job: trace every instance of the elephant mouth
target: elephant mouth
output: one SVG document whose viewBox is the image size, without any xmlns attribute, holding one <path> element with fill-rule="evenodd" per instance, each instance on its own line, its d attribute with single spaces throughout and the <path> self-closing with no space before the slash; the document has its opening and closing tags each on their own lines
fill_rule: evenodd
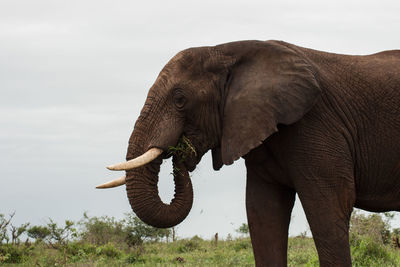
<svg viewBox="0 0 400 267">
<path fill-rule="evenodd" d="M 182 135 L 179 140 L 176 146 L 172 147 L 171 146 L 166 154 L 166 158 L 170 157 L 174 155 L 178 157 L 185 166 L 188 171 L 190 172 L 194 171 L 197 165 L 200 161 L 203 154 L 194 143 L 194 142 L 184 135 Z"/>
<path fill-rule="evenodd" d="M 200 161 L 200 159 L 199 158 L 195 156 L 193 157 L 194 156 L 190 156 L 186 158 L 183 163 L 189 172 L 190 172 L 194 171 L 197 165 Z"/>
</svg>

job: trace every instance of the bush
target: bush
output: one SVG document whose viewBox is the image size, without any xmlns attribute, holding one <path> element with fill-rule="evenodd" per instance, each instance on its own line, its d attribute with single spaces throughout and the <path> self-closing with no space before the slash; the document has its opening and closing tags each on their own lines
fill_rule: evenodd
<svg viewBox="0 0 400 267">
<path fill-rule="evenodd" d="M 106 244 L 97 248 L 96 250 L 96 254 L 99 255 L 103 255 L 110 258 L 120 258 L 123 253 L 111 243 L 107 243 L 109 244 Z"/>
<path fill-rule="evenodd" d="M 202 238 L 197 235 L 194 236 L 189 240 L 199 243 L 204 241 Z"/>
<path fill-rule="evenodd" d="M 88 217 L 86 213 L 84 213 L 84 218 L 80 221 L 81 229 L 80 237 L 83 242 L 88 242 L 92 244 L 101 246 L 109 243 L 114 243 L 119 244 L 124 243 L 126 238 L 126 234 L 123 229 L 124 225 L 123 221 L 119 221 L 112 217 L 103 216 L 101 217 Z"/>
<path fill-rule="evenodd" d="M 18 246 L 10 244 L 3 244 L 5 245 L 0 245 L 0 264 L 3 263 L 22 263 L 26 257 L 29 257 L 29 253 L 30 249 L 28 247 L 24 246 Z"/>
<path fill-rule="evenodd" d="M 141 245 L 144 241 L 157 242 L 165 238 L 167 242 L 171 233 L 171 229 L 164 229 L 156 228 L 146 224 L 137 217 L 132 214 L 126 214 L 126 218 L 124 221 L 125 225 L 124 230 L 126 234 L 126 238 L 125 240 L 128 245 L 132 247 L 133 246 Z"/>
<path fill-rule="evenodd" d="M 378 242 L 371 237 L 366 236 L 358 238 L 356 243 L 353 243 L 352 250 L 352 258 L 354 266 L 397 266 L 395 259 L 391 257 L 390 248 L 383 245 L 382 243 Z"/>
<path fill-rule="evenodd" d="M 359 212 L 355 211 L 352 215 L 350 222 L 350 234 L 349 238 L 351 244 L 358 244 L 358 239 L 363 239 L 367 238 L 376 243 L 381 244 L 390 244 L 390 236 L 391 236 L 389 220 L 394 217 L 389 214 L 386 215 L 386 220 L 383 219 L 381 215 L 377 214 L 373 214 L 365 215 Z"/>
<path fill-rule="evenodd" d="M 237 252 L 241 250 L 246 250 L 250 248 L 251 248 L 251 243 L 250 239 L 239 239 L 235 241 L 233 245 L 233 249 Z"/>
<path fill-rule="evenodd" d="M 145 260 L 140 254 L 132 253 L 133 254 L 129 254 L 125 259 L 125 262 L 129 264 L 141 263 L 145 263 L 146 262 Z"/>
<path fill-rule="evenodd" d="M 76 256 L 81 255 L 81 256 L 86 255 L 91 255 L 96 254 L 96 246 L 93 245 L 89 243 L 74 242 L 67 245 L 66 251 L 68 255 Z"/>
<path fill-rule="evenodd" d="M 98 217 L 88 217 L 86 213 L 84 213 L 84 218 L 79 222 L 82 227 L 80 237 L 82 241 L 97 245 L 103 245 L 110 243 L 118 244 L 121 250 L 124 246 L 120 246 L 123 244 L 130 247 L 142 245 L 145 241 L 156 242 L 164 238 L 167 240 L 170 235 L 170 229 L 159 229 L 148 225 L 143 222 L 137 217 L 132 214 L 127 214 L 124 220 L 116 220 L 115 218 L 106 216 Z"/>
<path fill-rule="evenodd" d="M 183 239 L 185 240 L 176 241 L 179 242 L 177 249 L 178 252 L 181 253 L 185 253 L 193 251 L 200 248 L 200 241 L 197 239 L 189 239 L 191 240 Z"/>
</svg>

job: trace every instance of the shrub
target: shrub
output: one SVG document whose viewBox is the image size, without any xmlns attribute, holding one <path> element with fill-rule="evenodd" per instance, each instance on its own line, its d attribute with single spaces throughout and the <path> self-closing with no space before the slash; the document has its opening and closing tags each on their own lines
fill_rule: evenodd
<svg viewBox="0 0 400 267">
<path fill-rule="evenodd" d="M 89 243 L 74 242 L 67 245 L 66 251 L 68 255 L 76 256 L 79 255 L 91 255 L 96 254 L 96 246 L 93 245 Z"/>
<path fill-rule="evenodd" d="M 235 241 L 233 245 L 233 249 L 237 252 L 241 250 L 246 250 L 250 248 L 251 246 L 251 244 L 250 239 L 239 239 Z"/>
<path fill-rule="evenodd" d="M 193 236 L 190 240 L 196 242 L 198 242 L 199 243 L 204 241 L 202 238 L 197 235 Z"/>
<path fill-rule="evenodd" d="M 392 217 L 389 213 L 386 217 L 385 221 L 380 214 L 373 214 L 365 215 L 359 212 L 355 211 L 352 215 L 350 222 L 350 236 L 349 236 L 351 244 L 358 244 L 358 239 L 363 239 L 367 237 L 372 241 L 376 243 L 383 244 L 388 244 L 390 241 L 390 226 L 389 221 Z"/>
<path fill-rule="evenodd" d="M 179 242 L 179 243 L 177 247 L 177 251 L 180 253 L 184 253 L 193 251 L 200 248 L 200 241 L 195 239 L 189 239 L 191 240 L 184 239 L 177 242 Z"/>
<path fill-rule="evenodd" d="M 146 261 L 142 256 L 134 253 L 130 254 L 127 254 L 129 255 L 125 258 L 125 262 L 129 264 L 141 263 L 145 263 Z"/>
<path fill-rule="evenodd" d="M 31 250 L 27 247 L 22 245 L 23 246 L 18 246 L 10 244 L 5 244 L 0 246 L 0 264 L 3 263 L 22 263 L 24 259 L 25 258 L 29 256 L 29 251 Z"/>
<path fill-rule="evenodd" d="M 386 247 L 381 243 L 374 240 L 374 236 L 371 237 L 365 236 L 357 238 L 357 242 L 353 243 L 352 250 L 353 265 L 356 266 L 396 266 L 396 262 L 392 258 L 389 252 L 390 248 Z"/>
<path fill-rule="evenodd" d="M 100 217 L 88 217 L 86 213 L 84 213 L 84 218 L 78 223 L 82 226 L 80 237 L 83 242 L 88 242 L 92 244 L 101 246 L 109 243 L 114 243 L 119 244 L 124 243 L 126 238 L 126 234 L 123 230 L 124 226 L 123 222 L 117 220 L 113 217 L 104 216 Z"/>
<path fill-rule="evenodd" d="M 125 261 L 125 262 L 130 264 L 139 263 L 144 263 L 147 261 L 143 258 L 142 253 L 143 255 L 143 248 L 139 247 L 140 248 L 130 249 L 130 253 L 126 256 Z"/>
<path fill-rule="evenodd" d="M 164 238 L 167 240 L 170 235 L 171 229 L 159 229 L 148 225 L 143 222 L 137 217 L 132 214 L 127 214 L 124 220 L 117 220 L 113 217 L 101 216 L 103 217 L 88 217 L 86 213 L 84 213 L 84 217 L 80 222 L 81 228 L 82 226 L 80 237 L 82 241 L 97 245 L 103 245 L 110 243 L 118 244 L 121 249 L 124 247 L 120 244 L 124 244 L 130 247 L 139 246 L 147 241 L 156 242 Z"/>
<path fill-rule="evenodd" d="M 97 248 L 96 250 L 96 254 L 99 255 L 103 255 L 110 258 L 120 258 L 122 254 L 122 252 L 111 243 L 107 243 L 109 244 L 106 244 Z"/>
<path fill-rule="evenodd" d="M 162 229 L 156 228 L 146 224 L 137 217 L 130 213 L 126 214 L 126 218 L 124 221 L 125 225 L 124 230 L 126 234 L 126 238 L 125 240 L 129 246 L 136 246 L 141 244 L 146 241 L 154 242 L 158 242 L 165 237 L 167 241 L 171 233 L 171 229 Z"/>
</svg>

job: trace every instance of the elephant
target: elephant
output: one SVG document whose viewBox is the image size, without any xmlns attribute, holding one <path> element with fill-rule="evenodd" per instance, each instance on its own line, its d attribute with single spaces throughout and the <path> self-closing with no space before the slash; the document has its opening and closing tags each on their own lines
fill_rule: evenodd
<svg viewBox="0 0 400 267">
<path fill-rule="evenodd" d="M 193 200 L 193 190 L 189 175 L 207 151 L 212 151 L 213 169 L 218 170 L 242 157 L 246 167 L 246 211 L 256 266 L 287 266 L 288 229 L 296 194 L 301 202 L 311 229 L 321 266 L 351 266 L 349 242 L 349 220 L 354 207 L 373 212 L 396 211 L 400 209 L 400 50 L 392 50 L 364 56 L 336 54 L 305 48 L 281 41 L 268 41 L 246 40 L 217 45 L 191 48 L 179 52 L 163 68 L 150 89 L 129 141 L 125 162 L 109 166 L 109 170 L 125 170 L 127 175 L 98 187 L 105 188 L 125 184 L 130 205 L 137 216 L 147 223 L 156 227 L 171 227 L 181 222 L 189 213 Z M 162 160 L 173 156 L 175 195 L 170 204 L 163 203 L 158 194 L 158 175 Z M 185 143 L 192 150 L 170 153 L 171 149 Z"/>
</svg>

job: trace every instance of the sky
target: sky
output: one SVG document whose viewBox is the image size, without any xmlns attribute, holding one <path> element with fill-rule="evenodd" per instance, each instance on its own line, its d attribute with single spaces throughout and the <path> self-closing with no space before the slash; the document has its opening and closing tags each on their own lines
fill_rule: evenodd
<svg viewBox="0 0 400 267">
<path fill-rule="evenodd" d="M 107 190 L 95 190 L 96 185 L 118 177 L 119 173 L 108 171 L 104 166 L 124 160 L 129 137 L 150 88 L 163 66 L 179 51 L 189 47 L 211 45 L 240 40 L 281 40 L 313 49 L 346 54 L 369 54 L 384 50 L 400 48 L 400 1 L 310 1 L 257 1 L 253 0 L 225 1 L 176 1 L 117 1 L 1 0 L 0 7 L 0 213 L 7 214 L 15 211 L 14 223 L 45 224 L 50 217 L 60 224 L 67 219 L 78 221 L 86 211 L 89 216 L 113 216 L 119 219 L 131 211 L 124 187 Z M 179 237 L 201 236 L 209 239 L 217 232 L 224 237 L 246 222 L 245 199 L 245 167 L 242 159 L 217 171 L 213 171 L 210 153 L 207 153 L 192 175 L 194 191 L 194 203 L 190 215 L 176 228 Z M 167 161 L 161 168 L 159 191 L 162 199 L 168 203 L 173 194 L 171 163 Z M 297 198 L 289 231 L 292 236 L 309 230 L 301 205 Z M 394 222 L 400 224 L 399 218 Z"/>
</svg>

